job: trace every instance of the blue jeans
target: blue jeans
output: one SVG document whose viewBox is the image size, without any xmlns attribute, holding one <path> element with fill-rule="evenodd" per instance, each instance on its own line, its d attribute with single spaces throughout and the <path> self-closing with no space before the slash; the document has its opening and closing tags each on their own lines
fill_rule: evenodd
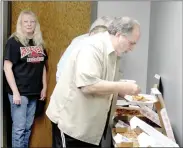
<svg viewBox="0 0 183 148">
<path fill-rule="evenodd" d="M 13 96 L 9 94 L 8 95 L 11 106 L 11 115 L 13 123 L 12 124 L 12 147 L 16 147 L 22 148 L 26 147 L 27 148 L 29 143 L 29 139 L 31 132 L 31 127 L 33 123 L 35 114 L 37 99 L 35 98 L 29 98 L 25 96 L 21 96 L 21 105 L 19 105 L 13 104 Z"/>
</svg>

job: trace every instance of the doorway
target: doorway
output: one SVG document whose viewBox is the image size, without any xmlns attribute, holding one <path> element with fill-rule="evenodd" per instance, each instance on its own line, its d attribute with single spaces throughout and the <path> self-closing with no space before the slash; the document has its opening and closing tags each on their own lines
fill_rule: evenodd
<svg viewBox="0 0 183 148">
<path fill-rule="evenodd" d="M 11 1 L 11 17 L 10 21 L 11 27 L 11 33 L 15 32 L 16 22 L 19 14 L 22 10 L 26 9 L 31 10 L 37 15 L 41 28 L 41 29 L 46 46 L 46 50 L 48 54 L 48 77 L 47 75 L 48 83 L 48 87 L 46 105 L 45 110 L 49 102 L 50 96 L 55 86 L 56 82 L 56 66 L 61 56 L 74 37 L 88 32 L 91 22 L 91 2 L 78 2 L 80 1 L 74 2 L 61 2 L 57 1 L 53 2 L 40 2 L 33 1 L 35 2 L 25 1 Z M 32 133 L 30 141 L 30 147 L 51 147 L 52 142 L 52 138 L 51 125 L 50 121 L 45 114 L 44 115 L 36 118 L 33 126 Z"/>
</svg>

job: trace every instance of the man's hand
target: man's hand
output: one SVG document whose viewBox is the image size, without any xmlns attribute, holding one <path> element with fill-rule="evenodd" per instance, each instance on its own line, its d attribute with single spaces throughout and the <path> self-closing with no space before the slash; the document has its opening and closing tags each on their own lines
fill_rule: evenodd
<svg viewBox="0 0 183 148">
<path fill-rule="evenodd" d="M 46 97 L 46 88 L 43 88 L 40 95 L 40 100 L 44 101 Z"/>
<path fill-rule="evenodd" d="M 121 82 L 119 85 L 119 89 L 122 89 L 119 91 L 119 95 L 120 97 L 124 97 L 126 95 L 136 95 L 140 93 L 141 91 L 140 87 L 135 83 L 129 82 Z M 120 86 L 121 84 L 121 88 Z"/>
<path fill-rule="evenodd" d="M 21 97 L 19 93 L 15 93 L 17 94 L 13 94 L 13 104 L 20 105 L 21 103 Z"/>
</svg>

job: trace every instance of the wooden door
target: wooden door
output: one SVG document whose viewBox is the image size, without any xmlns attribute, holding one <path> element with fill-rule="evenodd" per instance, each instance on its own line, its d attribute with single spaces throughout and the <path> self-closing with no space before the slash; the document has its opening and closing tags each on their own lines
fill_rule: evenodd
<svg viewBox="0 0 183 148">
<path fill-rule="evenodd" d="M 47 97 L 48 95 L 46 106 L 47 107 L 49 100 L 49 98 L 55 86 L 56 80 L 56 66 L 59 60 L 61 55 L 65 50 L 68 45 L 69 45 L 71 40 L 75 37 L 88 31 L 90 25 L 91 7 L 91 2 L 51 2 L 29 2 L 23 1 L 25 2 L 12 1 L 11 29 L 14 33 L 17 19 L 20 12 L 25 9 L 32 10 L 37 16 L 40 23 L 41 28 L 46 45 L 46 49 L 48 53 L 48 68 L 49 66 L 48 73 L 48 88 Z M 49 120 L 45 115 L 35 119 L 33 127 L 31 139 L 30 144 L 31 147 L 51 147 L 52 141 L 51 125 Z"/>
</svg>

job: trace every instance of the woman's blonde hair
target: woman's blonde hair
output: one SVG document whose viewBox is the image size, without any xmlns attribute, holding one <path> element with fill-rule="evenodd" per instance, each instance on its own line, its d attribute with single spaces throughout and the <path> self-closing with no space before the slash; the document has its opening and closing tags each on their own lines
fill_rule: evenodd
<svg viewBox="0 0 183 148">
<path fill-rule="evenodd" d="M 20 42 L 25 46 L 27 46 L 29 41 L 27 37 L 26 37 L 22 31 L 22 16 L 25 14 L 33 16 L 35 19 L 36 26 L 33 34 L 33 39 L 32 37 L 34 44 L 34 45 L 39 46 L 44 46 L 44 42 L 42 36 L 41 30 L 40 29 L 40 25 L 36 16 L 32 11 L 28 10 L 23 10 L 20 14 L 17 21 L 16 28 L 16 32 L 13 33 L 10 37 L 10 38 L 13 37 L 17 37 Z"/>
</svg>

